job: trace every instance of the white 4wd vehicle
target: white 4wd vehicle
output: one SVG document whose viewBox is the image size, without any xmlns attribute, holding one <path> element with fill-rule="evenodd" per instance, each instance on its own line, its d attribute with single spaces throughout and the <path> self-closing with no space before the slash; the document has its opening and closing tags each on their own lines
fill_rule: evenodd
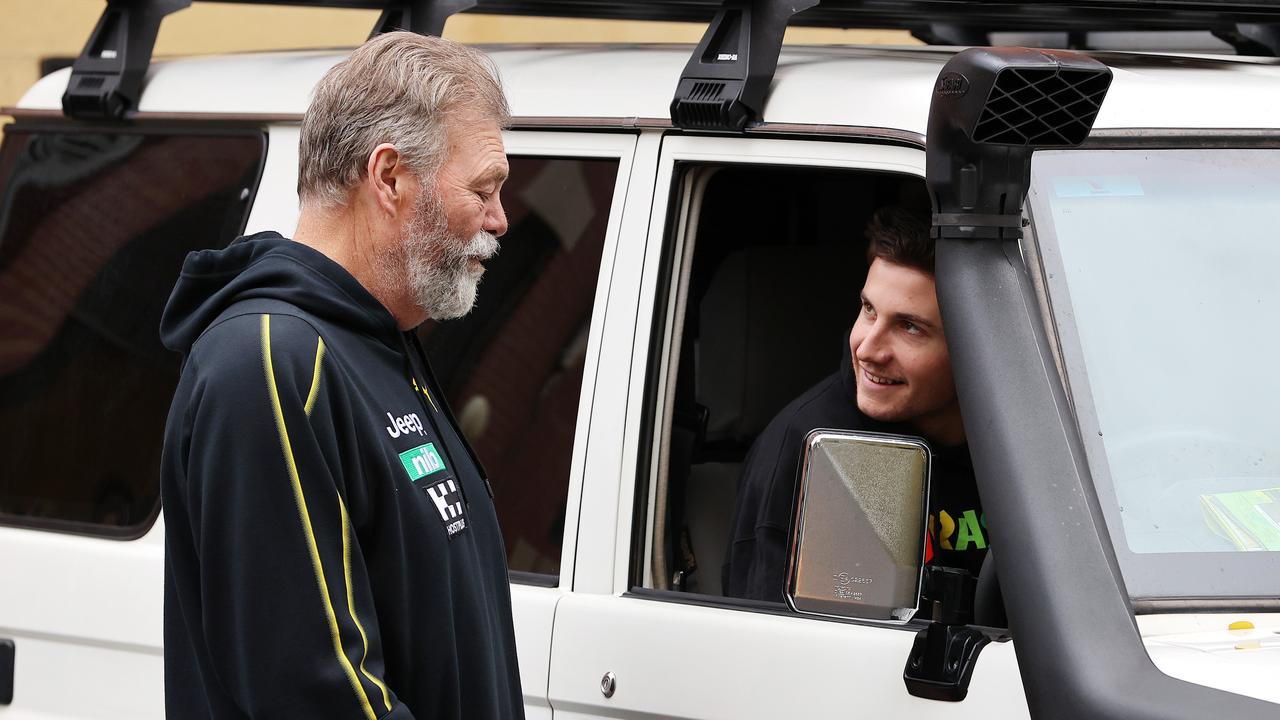
<svg viewBox="0 0 1280 720">
<path fill-rule="evenodd" d="M 1088 3 L 878 2 L 529 2 L 480 0 L 477 11 L 714 20 L 700 47 L 491 47 L 511 99 L 509 233 L 469 318 L 420 330 L 463 426 L 491 473 L 509 553 L 523 689 L 529 718 L 1027 717 L 1264 718 L 1280 711 L 1280 374 L 1276 370 L 1280 251 L 1280 68 L 1271 58 L 1102 52 L 1092 55 L 939 47 L 778 49 L 787 23 L 910 27 L 926 39 L 988 45 L 994 31 L 1055 32 L 1048 42 L 1093 48 L 1120 31 L 1211 31 L 1248 53 L 1280 52 L 1280 3 L 1096 1 Z M 185 254 L 250 232 L 294 229 L 298 126 L 312 86 L 343 52 L 292 52 L 148 62 L 159 18 L 185 0 L 113 0 L 75 68 L 42 78 L 8 114 L 0 170 L 0 719 L 161 717 L 163 532 L 157 488 L 162 428 L 180 365 L 157 339 L 157 322 Z M 866 269 L 861 229 L 873 208 L 927 190 L 934 200 L 940 301 L 993 547 L 975 620 L 943 604 L 885 623 L 848 598 L 795 594 L 790 607 L 724 598 L 719 578 L 741 461 L 752 440 L 780 407 L 835 368 Z M 387 21 L 431 32 L 465 2 L 396 2 Z M 827 543 L 815 532 L 801 539 L 795 555 L 857 564 L 866 549 Z M 912 563 L 905 606 L 919 606 L 920 562 Z M 851 503 L 832 510 L 842 527 L 865 521 Z M 997 567 L 1008 623 L 991 588 Z"/>
</svg>

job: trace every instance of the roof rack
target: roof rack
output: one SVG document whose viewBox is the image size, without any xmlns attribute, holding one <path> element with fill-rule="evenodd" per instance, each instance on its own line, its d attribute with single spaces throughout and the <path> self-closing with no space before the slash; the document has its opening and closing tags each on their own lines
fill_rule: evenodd
<svg viewBox="0 0 1280 720">
<path fill-rule="evenodd" d="M 789 24 L 812 26 L 902 28 L 929 44 L 990 45 L 993 32 L 1031 32 L 1066 31 L 1069 49 L 1087 49 L 1087 32 L 1113 30 L 1136 31 L 1204 30 L 1229 43 L 1241 54 L 1280 56 L 1280 0 L 1261 0 L 1257 2 L 1175 0 L 1164 2 L 1145 0 L 1082 0 L 1078 2 L 995 2 L 986 0 L 808 0 L 724 0 L 682 74 L 670 109 L 673 124 L 689 130 L 739 130 L 762 121 L 764 100 L 776 68 L 783 35 Z M 688 12 L 707 3 L 696 0 L 679 0 L 668 4 Z M 595 5 L 592 0 L 553 0 L 540 4 Z"/>
<path fill-rule="evenodd" d="M 1029 0 L 1021 3 L 1002 0 L 632 0 L 220 0 L 226 2 L 383 10 L 371 35 L 398 28 L 439 36 L 448 17 L 456 12 L 614 19 L 711 22 L 681 77 L 670 109 L 675 124 L 694 129 L 739 130 L 761 120 L 762 107 L 775 71 L 783 35 L 787 26 L 901 29 L 930 44 L 988 45 L 994 33 L 1064 32 L 1068 49 L 1089 49 L 1089 32 L 1202 31 L 1227 42 L 1241 54 L 1280 56 L 1280 0 Z M 102 16 L 76 62 L 63 101 L 64 114 L 82 119 L 120 119 L 135 110 L 162 18 L 189 6 L 193 0 L 108 0 Z"/>
<path fill-rule="evenodd" d="M 72 66 L 72 74 L 62 100 L 64 115 L 80 119 L 117 120 L 136 108 L 145 74 L 150 62 L 161 22 L 166 16 L 190 6 L 193 0 L 107 0 L 106 7 L 81 53 Z M 448 15 L 476 6 L 476 0 L 219 0 L 223 2 L 383 10 L 370 36 L 396 29 L 405 29 L 424 34 L 440 35 Z"/>
</svg>

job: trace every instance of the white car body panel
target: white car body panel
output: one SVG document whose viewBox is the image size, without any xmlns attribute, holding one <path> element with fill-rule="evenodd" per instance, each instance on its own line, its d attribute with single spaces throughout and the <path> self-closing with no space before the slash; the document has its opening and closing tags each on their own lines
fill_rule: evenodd
<svg viewBox="0 0 1280 720">
<path fill-rule="evenodd" d="M 15 705 L 0 708 L 0 719 L 39 720 L 58 718 L 163 718 L 163 520 L 158 518 L 147 534 L 137 540 L 123 541 L 0 526 L 0 549 L 6 581 L 0 584 L 0 636 L 15 641 Z M 76 678 L 74 694 L 67 692 L 67 678 Z"/>
<path fill-rule="evenodd" d="M 552 656 L 553 675 L 549 693 L 556 718 L 659 718 L 747 720 L 757 719 L 842 717 L 948 719 L 960 710 L 986 718 L 1028 718 L 1028 714 L 1011 643 L 991 644 L 981 652 L 967 697 L 961 705 L 912 697 L 904 689 L 902 675 L 915 633 L 902 630 L 668 602 L 639 597 L 611 597 L 575 593 L 564 600 L 557 616 Z M 615 673 L 617 690 L 612 698 L 603 697 L 599 682 L 606 671 Z"/>
</svg>

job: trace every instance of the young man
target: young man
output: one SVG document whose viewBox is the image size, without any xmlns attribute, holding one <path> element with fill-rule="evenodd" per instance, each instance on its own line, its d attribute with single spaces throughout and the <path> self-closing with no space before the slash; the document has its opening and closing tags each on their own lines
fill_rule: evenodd
<svg viewBox="0 0 1280 720">
<path fill-rule="evenodd" d="M 728 596 L 782 602 L 789 531 L 804 437 L 816 428 L 862 430 L 924 436 L 934 451 L 928 554 L 931 561 L 969 569 L 977 575 L 987 542 L 935 292 L 929 212 L 890 205 L 877 211 L 867 226 L 869 272 L 861 294 L 861 310 L 848 338 L 840 369 L 785 407 L 757 438 L 745 460 L 723 580 Z"/>
<path fill-rule="evenodd" d="M 169 416 L 162 462 L 162 489 L 166 531 L 165 679 L 167 715 L 172 718 L 518 718 L 523 716 L 505 554 L 487 480 L 440 393 L 412 329 L 428 318 L 447 319 L 470 311 L 482 272 L 508 225 L 498 196 L 508 170 L 500 129 L 510 121 L 507 104 L 490 63 L 476 51 L 438 38 L 391 32 L 367 43 L 322 78 L 302 122 L 299 158 L 300 221 L 293 241 L 268 231 L 188 257 L 161 324 L 164 343 L 186 357 Z"/>
</svg>

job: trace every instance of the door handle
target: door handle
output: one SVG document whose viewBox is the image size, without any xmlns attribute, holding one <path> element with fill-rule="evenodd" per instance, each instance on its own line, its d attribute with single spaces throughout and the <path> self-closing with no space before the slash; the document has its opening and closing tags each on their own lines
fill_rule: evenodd
<svg viewBox="0 0 1280 720">
<path fill-rule="evenodd" d="M 14 681 L 15 647 L 13 640 L 0 638 L 0 706 L 11 704 L 13 695 Z"/>
</svg>

